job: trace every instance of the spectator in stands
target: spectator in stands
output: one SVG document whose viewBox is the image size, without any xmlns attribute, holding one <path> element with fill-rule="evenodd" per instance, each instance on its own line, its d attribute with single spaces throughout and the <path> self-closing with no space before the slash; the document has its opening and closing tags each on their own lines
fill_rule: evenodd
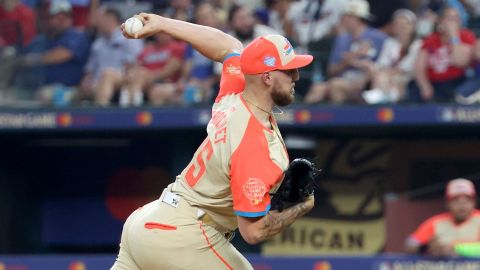
<svg viewBox="0 0 480 270">
<path fill-rule="evenodd" d="M 81 29 L 86 29 L 89 25 L 91 17 L 96 10 L 98 10 L 101 0 L 69 0 L 72 6 L 73 24 L 76 28 Z"/>
<path fill-rule="evenodd" d="M 99 8 L 100 2 L 107 2 L 103 0 L 67 0 L 71 4 L 72 10 L 72 25 L 79 30 L 83 30 L 88 27 L 89 23 L 91 19 L 91 15 Z M 39 0 L 33 1 L 29 0 L 29 5 L 42 9 L 49 6 L 53 2 L 58 0 Z"/>
<path fill-rule="evenodd" d="M 471 63 L 471 57 L 475 40 L 475 35 L 469 30 L 461 28 L 460 18 L 457 10 L 451 7 L 447 7 L 442 10 L 440 19 L 437 27 L 437 31 L 433 33 L 424 40 L 416 63 L 415 70 L 416 87 L 411 92 L 410 98 L 414 101 L 436 101 L 445 102 L 452 101 L 457 87 L 461 85 L 465 80 L 465 72 Z"/>
<path fill-rule="evenodd" d="M 66 0 L 70 3 L 72 10 L 71 14 L 72 18 L 72 25 L 77 29 L 82 31 L 88 28 L 90 23 L 92 14 L 99 8 L 100 2 L 107 2 L 103 0 Z M 36 9 L 38 17 L 37 24 L 37 28 L 39 32 L 44 32 L 47 26 L 49 17 L 48 10 L 50 5 L 54 2 L 59 0 L 37 0 L 34 6 Z"/>
<path fill-rule="evenodd" d="M 36 30 L 35 26 L 36 18 L 34 11 L 19 0 L 0 0 L 0 48 L 7 46 L 14 46 L 20 48 L 28 45 L 32 41 L 36 34 Z"/>
<path fill-rule="evenodd" d="M 94 98 L 95 104 L 104 106 L 110 104 L 114 91 L 122 85 L 125 74 L 125 69 L 130 65 L 134 64 L 137 57 L 143 48 L 143 42 L 140 40 L 129 40 L 123 37 L 120 27 L 122 20 L 118 11 L 112 8 L 102 9 L 99 17 L 98 26 L 99 35 L 92 44 L 87 64 L 85 67 L 85 74 L 82 80 L 81 87 L 81 98 Z"/>
<path fill-rule="evenodd" d="M 416 254 L 421 252 L 424 246 L 427 248 L 427 253 L 434 256 L 449 256 L 456 255 L 455 248 L 457 244 L 465 243 L 480 242 L 480 211 L 476 210 L 476 194 L 474 184 L 470 181 L 466 179 L 454 179 L 448 183 L 445 195 L 448 212 L 433 216 L 421 224 L 406 240 L 406 252 Z"/>
<path fill-rule="evenodd" d="M 292 0 L 264 0 L 265 6 L 255 11 L 255 15 L 257 18 L 257 22 L 271 27 L 278 33 L 288 38 L 293 38 L 293 27 L 292 20 L 287 16 L 290 9 Z"/>
<path fill-rule="evenodd" d="M 438 12 L 443 8 L 444 0 L 432 0 L 430 1 L 418 1 L 419 5 L 414 8 L 414 12 L 416 13 L 418 19 L 417 21 L 417 25 L 416 29 L 418 36 L 422 37 L 422 38 L 429 35 L 433 32 L 438 19 Z"/>
<path fill-rule="evenodd" d="M 375 64 L 372 76 L 372 90 L 363 92 L 362 96 L 369 104 L 389 102 L 396 102 L 403 98 L 405 94 L 406 87 L 413 77 L 413 72 L 416 58 L 421 47 L 422 41 L 416 38 L 415 26 L 416 24 L 416 16 L 412 11 L 405 9 L 398 9 L 393 16 L 393 36 L 385 41 L 378 59 Z"/>
<path fill-rule="evenodd" d="M 254 11 L 260 9 L 264 4 L 264 2 L 263 1 L 255 0 L 223 0 L 226 1 L 231 1 L 237 4 L 241 5 L 245 7 L 249 10 Z"/>
<path fill-rule="evenodd" d="M 243 45 L 245 46 L 251 42 L 254 38 L 265 35 L 270 34 L 276 34 L 275 30 L 268 26 L 257 23 L 251 11 L 247 7 L 239 5 L 233 5 L 229 12 L 228 18 L 231 31 L 230 34 L 242 42 Z"/>
<path fill-rule="evenodd" d="M 213 96 L 213 87 L 218 80 L 214 73 L 214 63 L 210 60 L 201 54 L 190 45 L 187 45 L 182 70 L 182 75 L 178 85 L 179 90 L 183 90 L 183 101 L 188 104 L 191 103 L 199 103 L 209 101 Z M 215 28 L 219 28 L 220 24 L 215 9 L 210 3 L 205 1 L 198 4 L 195 11 L 195 23 Z"/>
<path fill-rule="evenodd" d="M 370 11 L 375 19 L 371 22 L 370 26 L 381 30 L 385 32 L 390 33 L 390 22 L 392 21 L 393 15 L 396 10 L 408 8 L 408 0 L 391 0 L 387 1 L 383 0 L 366 0 L 369 2 L 371 9 Z"/>
<path fill-rule="evenodd" d="M 459 103 L 464 104 L 469 104 L 480 103 L 480 39 L 478 39 L 475 46 L 474 55 L 474 61 L 475 75 L 457 88 L 455 100 Z"/>
<path fill-rule="evenodd" d="M 274 34 L 278 33 L 272 28 L 266 25 L 257 22 L 254 17 L 251 10 L 246 6 L 241 5 L 237 4 L 233 4 L 230 8 L 228 14 L 228 22 L 230 30 L 229 34 L 233 36 L 241 42 L 245 46 L 249 44 L 253 39 L 263 35 Z M 222 64 L 217 62 L 214 65 L 214 70 L 215 74 L 220 74 L 222 71 Z"/>
<path fill-rule="evenodd" d="M 312 84 L 319 84 L 323 82 L 326 76 L 326 67 L 331 51 L 334 39 L 340 28 L 340 19 L 343 13 L 345 3 L 349 0 L 325 0 L 319 1 L 303 0 L 293 1 L 289 4 L 287 14 L 281 21 L 288 27 L 284 27 L 287 35 L 296 49 L 300 51 L 307 52 L 315 57 L 312 65 L 300 71 L 300 79 L 296 83 L 296 97 L 301 100 L 307 94 L 308 90 Z"/>
<path fill-rule="evenodd" d="M 193 5 L 191 0 L 171 0 L 170 3 L 169 7 L 165 10 L 165 16 L 176 19 L 190 22 L 193 20 L 194 12 L 194 5 Z"/>
<path fill-rule="evenodd" d="M 445 0 L 445 5 L 453 8 L 456 9 L 459 15 L 461 24 L 462 26 L 466 27 L 469 20 L 469 14 L 466 9 L 462 0 Z"/>
<path fill-rule="evenodd" d="M 322 39 L 329 35 L 334 34 L 338 30 L 337 28 L 343 13 L 343 10 L 348 0 L 329 0 L 321 1 L 301 0 L 291 4 L 287 16 L 292 22 L 295 35 L 294 39 L 298 45 L 306 49 L 308 48 L 308 44 Z"/>
<path fill-rule="evenodd" d="M 305 102 L 312 103 L 319 102 L 329 98 L 333 103 L 354 102 L 361 102 L 361 93 L 370 81 L 371 72 L 382 48 L 386 35 L 379 31 L 368 26 L 367 21 L 370 17 L 368 1 L 363 0 L 349 0 L 346 5 L 342 18 L 342 25 L 347 32 L 337 36 L 328 67 L 328 73 L 332 78 L 325 83 L 319 83 L 313 84 L 309 92 L 305 98 Z"/>
<path fill-rule="evenodd" d="M 3 96 L 0 99 L 4 100 L 6 93 L 12 84 L 15 68 L 16 58 L 18 51 L 29 44 L 36 34 L 35 23 L 35 15 L 34 11 L 19 0 L 0 0 L 0 96 Z"/>
<path fill-rule="evenodd" d="M 271 15 L 272 12 L 274 12 L 273 8 L 278 1 L 274 0 L 264 0 L 264 5 L 254 10 L 253 14 L 257 23 L 259 23 L 265 25 L 270 25 L 269 23 L 269 19 Z M 274 26 L 270 26 L 273 27 L 274 29 Z"/>
<path fill-rule="evenodd" d="M 233 0 L 209 0 L 208 2 L 213 5 L 216 13 L 216 17 L 219 21 L 220 25 L 220 29 L 225 29 L 228 23 L 228 14 L 231 7 L 234 3 Z"/>
<path fill-rule="evenodd" d="M 439 18 L 438 14 L 448 7 L 454 8 L 458 13 L 461 21 L 461 25 L 466 26 L 469 16 L 465 8 L 464 4 L 466 3 L 465 0 L 430 0 L 428 1 L 421 1 L 421 3 L 417 8 L 416 13 L 419 19 L 417 26 L 417 32 L 419 36 L 424 37 L 429 35 L 435 31 L 435 26 L 438 22 Z"/>
<path fill-rule="evenodd" d="M 470 14 L 470 18 L 474 20 L 480 19 L 480 0 L 461 0 L 461 1 L 465 8 Z"/>
<path fill-rule="evenodd" d="M 65 0 L 54 0 L 49 7 L 49 17 L 47 27 L 45 34 L 38 36 L 27 49 L 27 54 L 22 57 L 21 63 L 24 68 L 33 67 L 44 67 L 45 74 L 44 83 L 48 86 L 54 85 L 66 87 L 78 86 L 82 77 L 84 65 L 88 56 L 89 45 L 86 36 L 73 28 L 72 21 L 71 6 L 69 2 Z M 40 97 L 42 101 L 47 102 L 51 101 L 54 94 L 58 96 L 59 89 L 66 89 L 55 87 L 56 88 L 46 87 L 40 93 Z"/>
<path fill-rule="evenodd" d="M 132 104 L 136 106 L 142 105 L 144 97 L 143 93 L 146 92 L 151 105 L 180 104 L 182 96 L 179 92 L 176 84 L 181 74 L 181 69 L 185 52 L 185 44 L 177 41 L 168 35 L 159 33 L 154 36 L 155 41 L 147 45 L 140 54 L 137 60 L 137 64 L 127 71 L 126 81 L 121 90 L 120 97 L 120 104 L 124 106 Z"/>
<path fill-rule="evenodd" d="M 213 27 L 218 29 L 221 25 L 221 23 L 218 17 L 217 12 L 212 4 L 208 1 L 202 1 L 196 5 L 194 17 L 195 22 L 207 26 Z"/>
</svg>

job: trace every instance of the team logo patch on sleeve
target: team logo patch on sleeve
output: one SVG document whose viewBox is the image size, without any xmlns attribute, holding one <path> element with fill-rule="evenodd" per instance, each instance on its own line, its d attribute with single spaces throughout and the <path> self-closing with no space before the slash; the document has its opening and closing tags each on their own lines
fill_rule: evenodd
<svg viewBox="0 0 480 270">
<path fill-rule="evenodd" d="M 249 178 L 247 182 L 243 185 L 243 189 L 245 196 L 249 199 L 251 204 L 253 205 L 257 205 L 262 202 L 264 195 L 266 192 L 266 186 L 263 181 L 257 178 Z"/>
<path fill-rule="evenodd" d="M 239 66 L 235 66 L 231 64 L 226 67 L 226 72 L 231 75 L 241 74 L 241 70 Z"/>
</svg>

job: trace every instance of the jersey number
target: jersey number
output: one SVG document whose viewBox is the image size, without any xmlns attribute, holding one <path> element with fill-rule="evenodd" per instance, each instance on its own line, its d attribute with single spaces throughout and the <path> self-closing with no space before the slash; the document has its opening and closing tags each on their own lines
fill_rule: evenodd
<svg viewBox="0 0 480 270">
<path fill-rule="evenodd" d="M 206 171 L 206 161 L 210 160 L 212 156 L 213 152 L 212 144 L 208 138 L 200 145 L 198 154 L 195 160 L 188 166 L 186 175 L 185 176 L 188 184 L 192 187 L 196 184 Z"/>
</svg>

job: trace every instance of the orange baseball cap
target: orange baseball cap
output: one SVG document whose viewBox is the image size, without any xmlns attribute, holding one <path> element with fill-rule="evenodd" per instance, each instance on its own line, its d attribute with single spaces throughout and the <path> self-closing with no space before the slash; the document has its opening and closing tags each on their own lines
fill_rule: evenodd
<svg viewBox="0 0 480 270">
<path fill-rule="evenodd" d="M 476 194 L 475 188 L 473 183 L 469 180 L 461 178 L 451 180 L 447 185 L 445 196 L 447 199 L 451 199 L 461 195 L 465 195 L 467 196 L 474 197 Z"/>
<path fill-rule="evenodd" d="M 284 37 L 280 35 L 266 35 L 255 39 L 248 45 L 244 49 L 240 57 L 240 61 L 241 69 L 243 74 L 258 74 L 274 70 L 284 70 L 301 68 L 311 63 L 313 59 L 313 55 L 296 55 L 290 42 Z"/>
</svg>

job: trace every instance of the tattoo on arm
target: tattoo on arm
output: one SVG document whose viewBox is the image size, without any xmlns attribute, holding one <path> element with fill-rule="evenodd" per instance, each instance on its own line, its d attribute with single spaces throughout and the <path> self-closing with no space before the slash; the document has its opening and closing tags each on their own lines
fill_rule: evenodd
<svg viewBox="0 0 480 270">
<path fill-rule="evenodd" d="M 285 210 L 282 212 L 268 212 L 266 216 L 264 217 L 261 238 L 262 241 L 266 240 L 281 232 L 285 228 L 292 224 L 297 218 L 305 214 L 307 208 L 305 204 L 301 203 Z"/>
</svg>

